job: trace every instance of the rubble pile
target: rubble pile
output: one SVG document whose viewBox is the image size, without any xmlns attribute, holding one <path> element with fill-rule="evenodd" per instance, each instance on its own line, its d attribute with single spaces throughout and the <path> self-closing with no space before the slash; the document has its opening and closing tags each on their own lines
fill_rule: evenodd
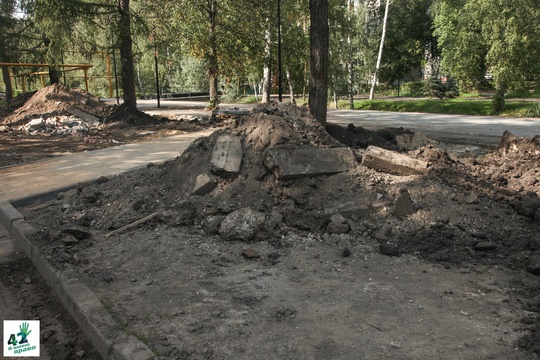
<svg viewBox="0 0 540 360">
<path fill-rule="evenodd" d="M 409 153 L 400 153 L 373 146 L 363 149 L 349 149 L 328 134 L 322 126 L 307 114 L 307 110 L 284 104 L 272 104 L 258 107 L 250 115 L 239 118 L 235 124 L 215 132 L 212 136 L 195 141 L 180 157 L 161 166 L 150 166 L 143 171 L 80 186 L 76 195 L 64 201 L 70 205 L 63 221 L 90 227 L 94 231 L 112 231 L 152 214 L 160 214 L 152 221 L 170 226 L 194 226 L 211 235 L 217 235 L 226 240 L 254 241 L 278 239 L 294 231 L 323 234 L 357 236 L 381 243 L 381 252 L 391 249 L 390 254 L 414 253 L 436 261 L 460 262 L 470 258 L 489 259 L 499 254 L 495 251 L 479 254 L 482 242 L 506 244 L 505 234 L 512 233 L 512 249 L 530 244 L 535 229 L 511 224 L 526 219 L 538 227 L 538 183 L 525 190 L 495 189 L 488 179 L 479 175 L 500 168 L 501 150 L 485 158 L 472 161 L 454 158 L 430 145 Z M 513 265 L 526 262 L 528 257 L 509 257 L 504 260 Z M 479 207 L 493 210 L 493 215 L 476 219 Z M 509 216 L 513 218 L 502 229 L 497 219 Z M 528 170 L 520 169 L 523 174 L 538 172 L 532 161 Z M 492 162 L 499 156 L 499 163 Z"/>
<path fill-rule="evenodd" d="M 55 208 L 47 206 L 32 219 L 39 230 L 37 237 L 42 249 L 59 268 L 68 264 L 86 269 L 101 282 L 112 283 L 115 268 L 101 272 L 77 256 L 88 247 L 95 247 L 98 259 L 112 247 L 119 258 L 136 261 L 131 266 L 174 269 L 173 276 L 177 276 L 174 260 L 199 269 L 201 278 L 213 273 L 193 259 L 211 258 L 216 276 L 223 276 L 218 267 L 226 267 L 236 260 L 228 245 L 221 253 L 215 244 L 229 244 L 234 249 L 247 243 L 239 256 L 271 266 L 290 253 L 292 248 L 309 253 L 310 243 L 319 242 L 334 248 L 342 255 L 332 262 L 316 261 L 316 268 L 304 268 L 305 273 L 315 273 L 328 264 L 330 274 L 338 274 L 346 256 L 362 263 L 362 248 L 368 248 L 387 256 L 413 255 L 450 268 L 485 264 L 508 267 L 540 277 L 540 228 L 539 137 L 519 140 L 508 133 L 504 135 L 498 150 L 481 157 L 466 158 L 449 154 L 417 135 L 406 133 L 405 142 L 422 146 L 410 152 L 397 152 L 403 142 L 397 142 L 395 132 L 368 134 L 369 142 L 356 136 L 364 131 L 353 127 L 329 132 L 309 115 L 306 109 L 284 104 L 259 105 L 251 114 L 237 118 L 233 124 L 195 141 L 180 157 L 161 165 L 150 164 L 144 169 L 78 186 L 76 190 L 59 195 Z M 192 236 L 200 243 L 193 258 L 167 258 L 167 250 L 174 250 L 184 255 L 184 243 L 177 238 Z M 531 332 L 521 340 L 520 347 L 538 349 L 538 332 Z M 132 257 L 131 250 L 140 234 L 145 246 L 140 258 Z M 160 244 L 167 247 L 155 253 L 159 260 L 152 262 L 145 257 L 151 247 Z M 522 283 L 529 299 L 537 298 L 538 288 Z M 260 254 L 253 247 L 256 242 L 268 255 Z M 530 310 L 540 314 L 540 307 L 531 302 Z M 367 270 L 386 272 L 390 262 L 380 268 Z M 537 315 L 527 323 L 538 328 Z"/>
<path fill-rule="evenodd" d="M 48 117 L 43 117 L 32 119 L 26 124 L 18 127 L 15 131 L 24 132 L 31 135 L 35 135 L 39 133 L 47 133 L 59 135 L 74 135 L 80 133 L 84 133 L 90 130 L 98 130 L 102 122 L 98 120 L 92 121 L 88 121 L 74 115 L 69 116 L 63 115 Z"/>
<path fill-rule="evenodd" d="M 9 104 L 7 106 L 11 111 L 3 117 L 2 124 L 6 126 L 15 127 L 23 126 L 33 119 L 46 118 L 57 116 L 72 116 L 71 110 L 75 109 L 101 119 L 106 116 L 111 112 L 112 108 L 99 100 L 97 97 L 79 90 L 68 89 L 58 84 L 53 85 L 43 88 L 34 93 L 22 105 L 20 99 L 16 98 L 12 100 L 18 106 L 14 107 Z"/>
</svg>

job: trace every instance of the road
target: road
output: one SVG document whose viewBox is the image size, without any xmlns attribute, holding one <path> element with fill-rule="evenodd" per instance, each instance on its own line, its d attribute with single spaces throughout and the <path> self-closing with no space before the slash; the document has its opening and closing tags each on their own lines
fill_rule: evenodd
<svg viewBox="0 0 540 360">
<path fill-rule="evenodd" d="M 496 145 L 506 129 L 517 136 L 530 138 L 540 133 L 540 119 L 513 118 L 486 116 L 453 115 L 418 113 L 406 113 L 375 111 L 341 110 L 330 109 L 328 113 L 328 122 L 344 125 L 352 124 L 369 129 L 378 129 L 388 127 L 401 127 L 418 132 L 422 132 L 428 136 L 441 141 L 472 142 L 477 144 Z"/>
<path fill-rule="evenodd" d="M 328 109 L 328 122 L 344 125 L 351 124 L 373 130 L 388 127 L 401 127 L 414 131 L 423 133 L 436 140 L 442 141 L 494 146 L 498 144 L 504 131 L 508 130 L 517 136 L 530 138 L 540 133 L 540 119 L 516 118 L 488 116 L 454 115 L 419 113 L 408 113 L 377 111 Z M 210 112 L 204 110 L 205 103 L 198 101 L 161 100 L 161 108 L 156 108 L 156 100 L 139 100 L 138 105 L 141 110 L 154 114 L 163 114 L 209 116 Z M 222 109 L 236 108 L 245 109 L 251 109 L 256 106 L 252 104 L 221 104 Z"/>
</svg>

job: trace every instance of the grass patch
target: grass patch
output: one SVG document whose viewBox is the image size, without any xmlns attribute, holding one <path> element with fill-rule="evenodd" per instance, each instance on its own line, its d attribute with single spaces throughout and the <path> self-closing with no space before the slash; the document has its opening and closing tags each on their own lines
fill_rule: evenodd
<svg viewBox="0 0 540 360">
<path fill-rule="evenodd" d="M 354 102 L 354 108 L 360 110 L 376 110 L 383 111 L 406 112 L 436 113 L 441 114 L 470 115 L 475 115 L 492 116 L 497 115 L 492 107 L 492 102 L 489 100 L 477 100 L 455 99 L 442 100 L 434 99 L 420 99 L 418 100 L 404 101 L 382 100 L 362 100 Z M 506 102 L 506 108 L 500 116 L 521 117 L 525 117 L 525 113 L 531 107 L 530 103 L 522 102 Z M 339 101 L 339 108 L 348 109 L 348 101 Z"/>
<path fill-rule="evenodd" d="M 240 98 L 239 98 L 236 102 L 240 104 L 252 104 L 260 102 L 254 97 L 256 96 L 244 96 Z"/>
<path fill-rule="evenodd" d="M 8 102 L 2 99 L 0 99 L 0 108 L 5 106 L 7 103 Z"/>
</svg>

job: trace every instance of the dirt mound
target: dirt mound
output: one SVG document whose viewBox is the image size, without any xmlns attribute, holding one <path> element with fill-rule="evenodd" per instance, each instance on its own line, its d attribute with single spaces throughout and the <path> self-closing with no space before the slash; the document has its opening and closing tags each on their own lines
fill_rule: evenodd
<svg viewBox="0 0 540 360">
<path fill-rule="evenodd" d="M 114 108 L 114 109 L 111 113 L 107 115 L 105 122 L 108 124 L 115 124 L 119 126 L 125 125 L 130 126 L 141 126 L 156 125 L 160 123 L 160 120 L 139 110 L 130 108 L 123 104 Z"/>
<path fill-rule="evenodd" d="M 226 238 L 232 236 L 220 227 L 222 221 L 234 212 L 244 209 L 252 209 L 254 218 L 264 218 L 245 240 L 271 238 L 292 230 L 338 233 L 381 233 L 376 237 L 384 238 L 387 230 L 381 223 L 426 216 L 443 222 L 434 229 L 444 238 L 436 246 L 428 245 L 433 232 L 430 226 L 418 225 L 428 220 L 409 221 L 401 228 L 409 228 L 397 242 L 401 250 L 406 252 L 432 254 L 452 246 L 456 230 L 464 240 L 454 256 L 449 256 L 452 262 L 461 262 L 470 258 L 469 249 L 477 232 L 464 225 L 462 205 L 475 206 L 483 201 L 504 201 L 504 206 L 493 210 L 495 217 L 502 217 L 509 208 L 516 215 L 522 215 L 536 224 L 540 221 L 538 213 L 537 156 L 530 149 L 537 141 L 515 140 L 523 150 L 523 154 L 513 153 L 512 164 L 520 164 L 515 171 L 506 171 L 509 153 L 500 150 L 482 159 L 454 159 L 429 145 L 409 154 L 428 161 L 427 176 L 396 176 L 374 170 L 356 163 L 362 156 L 362 151 L 357 151 L 351 157 L 355 163 L 349 164 L 347 171 L 309 176 L 282 177 L 268 162 L 269 148 L 293 154 L 297 149 L 333 149 L 344 147 L 303 109 L 286 105 L 259 106 L 251 115 L 240 118 L 234 125 L 215 132 L 212 136 L 195 141 L 183 155 L 159 168 L 152 167 L 139 174 L 111 179 L 110 185 L 91 184 L 82 188 L 75 201 L 82 221 L 101 230 L 113 230 L 153 212 L 167 212 L 162 220 L 173 225 L 202 225 L 209 233 L 220 233 Z M 243 153 L 239 170 L 235 175 L 223 175 L 213 168 L 212 159 L 217 143 L 222 136 L 236 137 L 241 140 Z M 489 234 L 480 236 L 496 242 L 501 232 L 490 225 L 493 219 L 486 219 L 482 226 Z M 427 188 L 440 189 L 431 191 L 426 195 Z M 523 241 L 527 243 L 528 235 L 524 235 Z M 439 255 L 430 257 L 444 259 Z"/>
<path fill-rule="evenodd" d="M 45 158 L 89 150 L 94 150 L 122 144 L 149 140 L 223 125 L 217 121 L 204 121 L 195 117 L 185 118 L 158 118 L 137 110 L 128 109 L 124 105 L 111 107 L 107 105 L 94 96 L 80 91 L 67 89 L 59 85 L 53 85 L 36 92 L 21 95 L 0 109 L 0 167 L 16 165 L 31 162 Z"/>
<path fill-rule="evenodd" d="M 46 117 L 58 115 L 70 115 L 67 110 L 74 108 L 85 112 L 95 116 L 101 118 L 109 114 L 111 110 L 110 106 L 106 105 L 96 97 L 80 90 L 68 89 L 63 86 L 57 84 L 53 84 L 36 92 L 22 104 L 22 99 L 17 98 L 12 100 L 13 104 L 8 104 L 7 109 L 11 110 L 11 113 L 4 115 L 2 122 L 3 125 L 17 126 L 22 125 L 34 117 Z"/>
<path fill-rule="evenodd" d="M 60 208 L 48 208 L 33 219 L 42 230 L 40 238 L 56 266 L 79 264 L 76 256 L 66 255 L 64 231 L 67 227 L 103 235 L 134 223 L 146 228 L 156 228 L 158 233 L 186 227 L 193 233 L 219 236 L 220 241 L 248 241 L 266 244 L 277 249 L 295 245 L 290 239 L 303 237 L 338 246 L 345 243 L 350 247 L 375 246 L 381 254 L 396 257 L 407 254 L 442 264 L 447 268 L 486 264 L 540 274 L 540 215 L 538 178 L 539 138 L 518 139 L 506 133 L 498 150 L 482 158 L 456 158 L 429 144 L 408 154 L 409 158 L 427 161 L 426 170 L 422 175 L 397 176 L 362 165 L 363 149 L 350 150 L 337 140 L 344 138 L 347 145 L 362 129 L 332 129 L 333 137 L 303 109 L 283 104 L 272 104 L 259 107 L 233 124 L 193 143 L 181 156 L 161 166 L 150 165 L 145 169 L 113 178 L 102 178 L 90 184 L 83 184 L 73 193 L 61 200 Z M 533 350 L 535 336 L 533 332 L 518 345 Z M 525 283 L 520 285 L 524 298 L 533 297 L 536 290 Z M 379 136 L 392 147 L 398 146 L 390 134 Z M 524 329 L 525 333 L 539 320 L 536 314 Z M 421 138 L 406 134 L 413 143 L 422 143 Z M 332 154 L 333 162 L 324 162 L 327 151 Z M 142 224 L 136 222 L 146 217 L 152 219 Z M 344 163 L 346 171 L 339 169 Z M 84 243 L 91 247 L 91 240 Z"/>
<path fill-rule="evenodd" d="M 21 94 L 17 96 L 8 102 L 5 106 L 0 108 L 0 119 L 1 119 L 11 114 L 16 110 L 25 104 L 36 92 L 37 91 L 32 91 L 34 92 L 29 92 Z"/>
</svg>

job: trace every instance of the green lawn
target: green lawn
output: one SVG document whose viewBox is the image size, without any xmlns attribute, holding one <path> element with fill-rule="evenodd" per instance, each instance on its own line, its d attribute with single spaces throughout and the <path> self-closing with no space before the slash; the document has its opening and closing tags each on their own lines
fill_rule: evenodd
<svg viewBox="0 0 540 360">
<path fill-rule="evenodd" d="M 497 115 L 493 110 L 491 105 L 491 101 L 487 100 L 447 99 L 449 100 L 429 99 L 419 99 L 417 100 L 398 101 L 390 100 L 372 100 L 374 101 L 364 100 L 354 101 L 354 108 L 361 110 L 373 110 L 403 112 L 414 112 L 471 115 Z M 525 117 L 527 112 L 533 105 L 529 102 L 507 101 L 505 111 L 499 115 L 511 117 Z M 343 109 L 347 109 L 349 104 L 348 101 L 339 101 L 339 107 Z"/>
</svg>

